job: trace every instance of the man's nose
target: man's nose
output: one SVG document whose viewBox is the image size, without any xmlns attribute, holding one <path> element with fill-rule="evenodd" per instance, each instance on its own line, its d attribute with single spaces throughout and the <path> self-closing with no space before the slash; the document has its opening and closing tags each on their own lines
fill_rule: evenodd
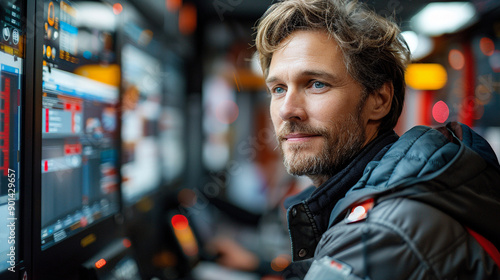
<svg viewBox="0 0 500 280">
<path fill-rule="evenodd" d="M 305 111 L 306 102 L 304 94 L 297 89 L 289 88 L 283 101 L 280 108 L 280 116 L 283 121 L 303 121 L 307 118 L 306 109 Z"/>
</svg>

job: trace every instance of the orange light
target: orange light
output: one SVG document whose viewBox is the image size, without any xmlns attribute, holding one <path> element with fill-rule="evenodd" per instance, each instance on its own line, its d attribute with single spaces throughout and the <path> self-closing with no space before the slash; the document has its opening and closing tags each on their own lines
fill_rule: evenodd
<svg viewBox="0 0 500 280">
<path fill-rule="evenodd" d="M 179 10 L 182 5 L 182 0 L 166 0 L 166 6 L 167 10 L 173 13 Z"/>
<path fill-rule="evenodd" d="M 178 20 L 179 26 L 179 30 L 182 34 L 187 35 L 191 34 L 196 30 L 197 24 L 197 13 L 196 6 L 192 4 L 188 3 L 188 4 L 182 6 L 179 12 L 179 16 Z"/>
<path fill-rule="evenodd" d="M 115 3 L 113 6 L 113 13 L 116 15 L 120 14 L 123 10 L 123 6 L 119 3 Z"/>
<path fill-rule="evenodd" d="M 52 50 L 50 46 L 47 46 L 46 49 L 46 53 L 48 58 L 50 58 L 52 54 Z"/>
<path fill-rule="evenodd" d="M 271 268 L 275 271 L 279 272 L 284 270 L 290 263 L 290 256 L 286 255 L 279 255 L 271 261 Z"/>
<path fill-rule="evenodd" d="M 406 78 L 406 83 L 411 87 L 418 90 L 437 90 L 442 88 L 446 85 L 447 79 L 447 74 L 446 70 L 443 66 L 439 64 L 429 63 L 418 63 L 414 64 L 410 64 L 407 69 Z"/>
<path fill-rule="evenodd" d="M 189 224 L 187 218 L 183 215 L 177 214 L 179 215 L 174 215 L 171 220 L 172 226 L 173 226 L 175 230 L 183 230 L 187 228 L 188 228 Z"/>
<path fill-rule="evenodd" d="M 102 268 L 105 264 L 106 266 L 106 260 L 102 259 L 98 260 L 95 264 L 95 267 L 98 269 Z"/>
<path fill-rule="evenodd" d="M 176 238 L 180 245 L 185 255 L 189 256 L 193 256 L 197 255 L 199 251 L 197 242 L 195 237 L 194 234 L 189 226 L 187 226 L 187 227 L 180 230 L 174 227 L 174 233 L 176 237 Z"/>
<path fill-rule="evenodd" d="M 88 235 L 81 239 L 80 244 L 82 247 L 83 248 L 84 248 L 93 243 L 97 240 L 97 238 L 95 234 L 92 233 Z M 78 228 L 77 226 L 76 228 Z"/>
<path fill-rule="evenodd" d="M 48 6 L 48 10 L 47 21 L 48 22 L 50 26 L 54 26 L 55 20 L 55 10 L 54 3 L 52 2 L 50 2 Z"/>
<path fill-rule="evenodd" d="M 74 73 L 88 78 L 97 81 L 107 84 L 115 86 L 120 86 L 120 67 L 116 64 L 110 64 L 106 65 L 102 64 L 86 64 L 88 65 L 83 65 L 75 69 Z M 54 52 L 54 50 L 51 51 Z"/>
<path fill-rule="evenodd" d="M 465 63 L 465 58 L 462 52 L 458 50 L 454 49 L 453 49 L 449 52 L 448 59 L 449 63 L 452 68 L 456 70 L 460 70 L 464 67 Z"/>
<path fill-rule="evenodd" d="M 495 46 L 493 40 L 487 37 L 482 37 L 479 44 L 481 52 L 487 56 L 492 56 L 495 50 Z"/>
</svg>

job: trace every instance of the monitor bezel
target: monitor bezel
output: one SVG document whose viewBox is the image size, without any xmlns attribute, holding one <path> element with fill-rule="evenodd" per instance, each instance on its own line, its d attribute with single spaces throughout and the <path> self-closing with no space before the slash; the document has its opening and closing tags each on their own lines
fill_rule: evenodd
<svg viewBox="0 0 500 280">
<path fill-rule="evenodd" d="M 15 273 L 8 270 L 0 271 L 0 279 L 13 280 L 21 279 L 21 275 L 31 276 L 31 198 L 31 188 L 26 187 L 30 185 L 31 177 L 31 156 L 32 148 L 29 141 L 32 135 L 32 110 L 27 110 L 32 107 L 32 94 L 33 84 L 29 82 L 33 76 L 33 55 L 34 41 L 27 38 L 34 38 L 34 31 L 33 27 L 34 19 L 34 0 L 26 0 L 25 4 L 23 17 L 25 21 L 24 24 L 26 40 L 25 43 L 25 54 L 23 60 L 23 73 L 21 76 L 21 84 L 23 89 L 21 98 L 20 145 L 20 159 L 18 187 L 19 189 L 19 210 L 18 223 L 19 227 L 18 236 L 16 236 L 16 246 L 19 246 L 17 259 L 19 260 L 14 267 Z"/>
</svg>

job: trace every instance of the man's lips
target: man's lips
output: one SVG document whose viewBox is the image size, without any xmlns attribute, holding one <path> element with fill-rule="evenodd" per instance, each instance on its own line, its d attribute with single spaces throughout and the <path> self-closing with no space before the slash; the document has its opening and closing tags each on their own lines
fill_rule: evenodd
<svg viewBox="0 0 500 280">
<path fill-rule="evenodd" d="M 321 136 L 322 135 L 314 134 L 295 133 L 291 134 L 288 134 L 282 137 L 284 140 L 292 142 L 303 141 L 307 141 L 312 139 L 312 138 Z"/>
</svg>

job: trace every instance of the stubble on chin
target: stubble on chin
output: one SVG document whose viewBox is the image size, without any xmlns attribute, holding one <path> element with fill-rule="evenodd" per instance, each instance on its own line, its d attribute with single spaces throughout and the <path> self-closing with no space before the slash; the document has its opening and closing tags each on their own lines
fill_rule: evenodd
<svg viewBox="0 0 500 280">
<path fill-rule="evenodd" d="M 287 171 L 290 175 L 316 177 L 331 177 L 348 164 L 353 157 L 357 155 L 362 148 L 366 138 L 363 126 L 358 116 L 351 114 L 343 121 L 332 122 L 330 127 L 312 127 L 306 124 L 294 122 L 286 122 L 283 127 L 277 135 L 280 150 L 283 156 L 283 161 Z M 290 133 L 306 133 L 320 135 L 322 141 L 319 151 L 309 151 L 314 148 L 310 143 L 295 143 L 284 148 L 286 140 L 283 136 Z"/>
</svg>

